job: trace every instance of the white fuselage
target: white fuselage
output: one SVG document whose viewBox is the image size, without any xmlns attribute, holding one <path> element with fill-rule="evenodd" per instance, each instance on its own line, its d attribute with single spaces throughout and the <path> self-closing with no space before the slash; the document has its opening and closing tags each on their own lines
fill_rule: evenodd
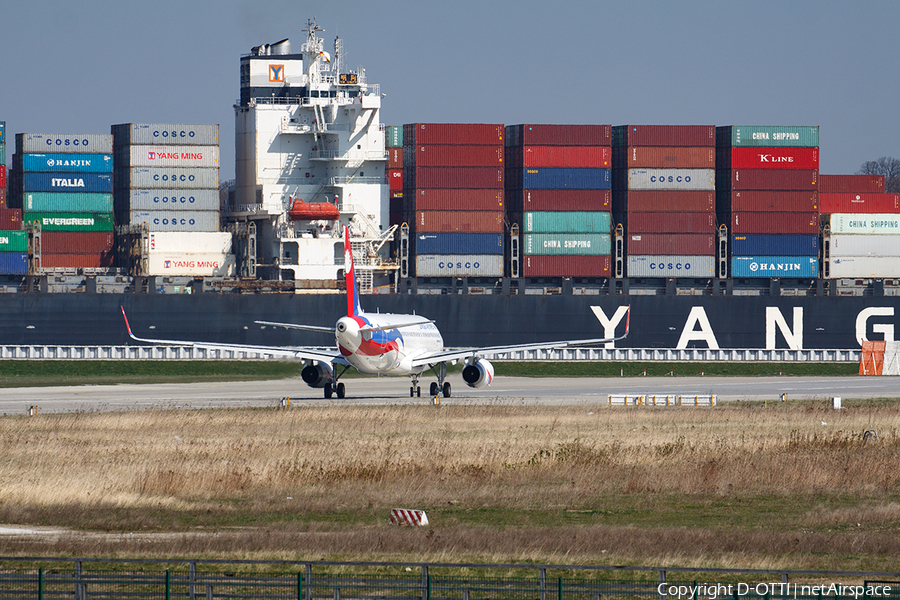
<svg viewBox="0 0 900 600">
<path fill-rule="evenodd" d="M 346 316 L 338 320 L 335 333 L 336 343 L 344 358 L 362 374 L 382 374 L 405 375 L 424 372 L 425 366 L 413 367 L 411 362 L 422 355 L 442 351 L 443 341 L 440 333 L 436 326 L 426 318 L 414 315 L 378 314 L 368 314 L 362 313 L 358 316 Z M 374 331 L 359 331 L 366 328 L 379 328 L 398 324 L 397 329 L 381 329 Z"/>
</svg>

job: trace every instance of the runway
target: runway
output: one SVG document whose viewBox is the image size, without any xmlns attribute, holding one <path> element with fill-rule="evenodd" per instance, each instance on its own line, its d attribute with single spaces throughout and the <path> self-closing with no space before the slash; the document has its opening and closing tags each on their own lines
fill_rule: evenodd
<svg viewBox="0 0 900 600">
<path fill-rule="evenodd" d="M 291 406 L 371 405 L 429 405 L 433 401 L 428 395 L 410 399 L 408 378 L 345 378 L 348 398 L 325 400 L 321 389 L 308 388 L 300 379 L 270 381 L 56 387 L 0 389 L 0 415 L 27 414 L 31 406 L 37 406 L 39 413 L 130 411 L 134 410 L 272 407 L 279 406 L 283 398 L 290 398 Z M 829 401 L 837 395 L 843 399 L 900 397 L 900 377 L 672 377 L 552 378 L 497 377 L 489 388 L 470 389 L 457 377 L 453 377 L 452 397 L 440 400 L 443 405 L 490 404 L 542 405 L 607 405 L 609 394 L 690 395 L 716 395 L 719 402 L 777 400 L 785 392 L 790 399 L 820 399 Z M 431 379 L 423 377 L 420 383 L 426 392 Z"/>
</svg>

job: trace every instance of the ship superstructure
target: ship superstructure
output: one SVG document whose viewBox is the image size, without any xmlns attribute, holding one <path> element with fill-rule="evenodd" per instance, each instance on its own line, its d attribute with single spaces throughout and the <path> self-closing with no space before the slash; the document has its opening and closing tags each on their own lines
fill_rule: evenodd
<svg viewBox="0 0 900 600">
<path fill-rule="evenodd" d="M 254 223 L 256 235 L 256 269 L 258 276 L 270 279 L 292 279 L 319 288 L 323 282 L 337 281 L 343 268 L 343 244 L 340 223 L 349 226 L 362 289 L 368 292 L 379 274 L 392 273 L 384 258 L 385 242 L 391 238 L 387 201 L 385 132 L 380 120 L 381 95 L 379 85 L 368 83 L 364 68 L 344 72 L 342 41 L 336 37 L 332 54 L 326 51 L 315 20 L 310 20 L 300 52 L 292 53 L 290 39 L 254 47 L 250 54 L 241 57 L 241 97 L 236 107 L 236 177 L 229 219 Z"/>
</svg>

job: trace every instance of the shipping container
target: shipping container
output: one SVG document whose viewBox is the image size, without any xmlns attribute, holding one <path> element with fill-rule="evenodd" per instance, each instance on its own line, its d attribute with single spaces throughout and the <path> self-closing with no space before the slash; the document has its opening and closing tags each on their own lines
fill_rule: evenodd
<svg viewBox="0 0 900 600">
<path fill-rule="evenodd" d="M 23 192 L 69 192 L 92 193 L 113 193 L 112 174 L 80 173 L 46 173 L 22 172 Z"/>
<path fill-rule="evenodd" d="M 4 186 L 0 186 L 0 209 L 8 208 L 7 199 L 7 188 Z"/>
<path fill-rule="evenodd" d="M 835 234 L 825 238 L 828 250 L 827 255 L 833 258 L 855 256 L 883 256 L 900 258 L 900 241 L 895 235 L 839 234 Z"/>
<path fill-rule="evenodd" d="M 566 125 L 544 124 L 520 124 L 506 126 L 506 142 L 507 146 L 606 146 L 611 146 L 611 125 Z"/>
<path fill-rule="evenodd" d="M 402 148 L 403 144 L 403 126 L 389 126 L 385 127 L 386 135 L 385 145 L 389 148 Z"/>
<path fill-rule="evenodd" d="M 625 250 L 626 254 L 645 255 L 702 255 L 707 256 L 716 254 L 717 244 L 715 235 L 706 234 L 663 233 L 659 234 L 649 233 L 651 234 L 632 234 L 625 237 Z"/>
<path fill-rule="evenodd" d="M 232 252 L 232 234 L 228 232 L 150 232 L 148 238 L 148 252 L 188 253 L 190 252 L 228 254 Z"/>
<path fill-rule="evenodd" d="M 716 168 L 729 170 L 734 169 L 818 169 L 819 163 L 819 148 L 754 148 L 738 147 L 736 148 L 721 148 L 717 150 Z"/>
<path fill-rule="evenodd" d="M 525 234 L 523 241 L 523 255 L 566 255 L 599 256 L 611 254 L 611 236 L 607 233 L 536 233 L 534 234 Z"/>
<path fill-rule="evenodd" d="M 457 232 L 472 233 L 504 233 L 505 215 L 504 211 L 417 211 L 415 216 L 414 231 L 418 233 L 426 232 L 447 233 Z"/>
<path fill-rule="evenodd" d="M 819 222 L 818 213 L 812 212 L 780 212 L 776 213 L 762 212 L 731 212 L 731 234 L 819 234 Z"/>
<path fill-rule="evenodd" d="M 4 121 L 0 121 L 0 144 L 4 144 L 5 146 L 6 141 L 5 134 L 6 122 Z"/>
<path fill-rule="evenodd" d="M 716 150 L 712 147 L 664 147 L 642 146 L 631 146 L 627 147 L 617 147 L 613 154 L 613 169 L 640 168 L 716 169 Z"/>
<path fill-rule="evenodd" d="M 831 193 L 819 192 L 820 203 L 819 212 L 823 214 L 840 213 L 900 213 L 900 194 L 886 193 Z"/>
<path fill-rule="evenodd" d="M 716 230 L 716 214 L 701 212 L 697 213 L 677 212 L 670 213 L 656 212 L 643 213 L 639 212 L 629 212 L 626 216 L 626 234 L 631 235 L 641 233 L 700 233 L 713 234 Z"/>
<path fill-rule="evenodd" d="M 704 278 L 713 277 L 715 272 L 716 258 L 712 256 L 668 255 L 628 255 L 627 260 L 627 276 L 632 277 L 675 278 L 679 277 L 698 278 Z"/>
<path fill-rule="evenodd" d="M 418 189 L 408 198 L 412 205 L 408 211 L 421 210 L 455 210 L 488 211 L 503 210 L 504 202 L 504 191 L 500 189 L 445 189 L 433 188 L 431 189 Z"/>
<path fill-rule="evenodd" d="M 162 167 L 133 167 L 129 169 L 123 169 L 117 172 L 114 184 L 117 189 L 137 188 L 142 189 L 170 188 L 185 189 L 219 189 L 219 168 L 184 168 Z M 124 173 L 124 177 L 119 174 Z"/>
<path fill-rule="evenodd" d="M 0 252 L 28 252 L 28 232 L 21 230 L 0 230 Z"/>
<path fill-rule="evenodd" d="M 183 231 L 211 232 L 220 230 L 220 211 L 168 210 L 132 210 L 127 213 L 130 225 L 139 225 L 146 224 L 150 231 L 176 232 Z"/>
<path fill-rule="evenodd" d="M 503 234 L 487 233 L 420 233 L 415 235 L 415 254 L 461 255 L 466 254 L 503 254 Z"/>
<path fill-rule="evenodd" d="M 403 161 L 405 165 L 420 167 L 504 167 L 504 146 L 431 144 L 408 147 L 404 150 Z"/>
<path fill-rule="evenodd" d="M 112 126 L 111 130 L 115 146 L 134 145 L 166 145 L 170 144 L 215 146 L 219 146 L 219 124 L 156 124 L 118 124 Z"/>
<path fill-rule="evenodd" d="M 612 146 L 655 146 L 672 147 L 677 146 L 712 147 L 716 146 L 716 127 L 711 125 L 691 126 L 669 125 L 624 125 L 612 127 Z"/>
<path fill-rule="evenodd" d="M 393 192 L 402 191 L 403 189 L 403 169 L 387 169 L 386 174 L 387 182 L 389 187 L 389 191 Z"/>
<path fill-rule="evenodd" d="M 113 216 L 109 213 L 80 213 L 58 212 L 53 213 L 39 212 L 30 212 L 26 211 L 23 215 L 23 221 L 27 224 L 40 224 L 42 231 L 104 232 L 113 231 Z"/>
<path fill-rule="evenodd" d="M 113 158 L 111 154 L 93 154 L 29 153 L 15 155 L 19 158 L 16 165 L 19 169 L 19 159 L 21 164 L 21 169 L 26 172 L 88 173 L 113 173 Z"/>
<path fill-rule="evenodd" d="M 21 209 L 17 208 L 0 208 L 0 229 L 8 231 L 13 230 L 19 230 L 23 229 L 23 214 Z"/>
<path fill-rule="evenodd" d="M 856 256 L 835 258 L 831 260 L 828 267 L 829 271 L 827 275 L 828 279 L 851 278 L 900 278 L 900 259 L 893 256 Z"/>
<path fill-rule="evenodd" d="M 219 146 L 208 146 L 172 145 L 168 146 L 132 145 L 118 149 L 114 156 L 118 168 L 125 167 L 155 167 L 206 168 L 219 167 Z"/>
<path fill-rule="evenodd" d="M 402 169 L 404 165 L 404 152 L 402 148 L 394 148 L 388 147 L 386 149 L 388 158 L 387 163 L 387 169 Z"/>
<path fill-rule="evenodd" d="M 0 144 L 0 164 L 6 165 L 6 145 L 4 144 Z"/>
<path fill-rule="evenodd" d="M 900 235 L 900 214 L 857 214 L 835 213 L 830 215 L 827 221 L 832 234 L 868 234 L 891 235 Z"/>
<path fill-rule="evenodd" d="M 0 187 L 5 188 L 7 187 L 7 166 L 3 163 L 0 167 Z"/>
<path fill-rule="evenodd" d="M 602 146 L 517 146 L 507 149 L 508 162 L 511 167 L 521 168 L 611 168 L 611 148 Z"/>
<path fill-rule="evenodd" d="M 808 256 L 733 256 L 731 262 L 731 278 L 817 278 L 819 271 L 818 257 Z"/>
<path fill-rule="evenodd" d="M 613 192 L 613 211 L 618 212 L 706 212 L 714 213 L 716 209 L 716 194 L 712 191 L 670 190 L 622 190 Z"/>
<path fill-rule="evenodd" d="M 114 232 L 82 232 L 48 231 L 41 234 L 41 254 L 100 254 L 112 252 L 114 245 Z"/>
<path fill-rule="evenodd" d="M 716 190 L 716 173 L 714 169 L 635 169 L 616 171 L 618 184 L 620 176 L 627 182 L 620 187 L 630 190 Z"/>
<path fill-rule="evenodd" d="M 522 277 L 594 277 L 605 278 L 610 277 L 610 270 L 611 260 L 610 256 L 557 255 L 553 256 L 543 255 L 526 255 L 521 258 Z"/>
<path fill-rule="evenodd" d="M 742 212 L 820 212 L 819 203 L 820 193 L 813 191 L 764 191 L 742 191 L 724 192 L 723 197 L 726 201 L 723 207 L 725 211 Z"/>
<path fill-rule="evenodd" d="M 108 213 L 113 212 L 113 195 L 101 193 L 59 192 L 26 192 L 24 196 L 23 209 L 27 211 L 40 212 L 69 212 L 92 213 Z"/>
<path fill-rule="evenodd" d="M 31 153 L 68 153 L 113 154 L 113 143 L 112 135 L 106 134 L 54 134 L 32 133 L 18 133 L 16 137 L 16 152 L 20 154 Z"/>
<path fill-rule="evenodd" d="M 7 275 L 28 275 L 28 254 L 25 252 L 0 252 L 0 274 Z"/>
<path fill-rule="evenodd" d="M 726 147 L 803 147 L 814 148 L 819 146 L 819 126 L 726 126 L 716 128 L 717 138 L 717 146 Z"/>
<path fill-rule="evenodd" d="M 812 234 L 742 234 L 731 236 L 731 254 L 737 256 L 819 256 L 819 236 Z"/>
<path fill-rule="evenodd" d="M 503 277 L 503 256 L 495 254 L 477 255 L 438 255 L 430 254 L 426 255 L 418 254 L 416 258 L 415 273 L 417 277 Z"/>
<path fill-rule="evenodd" d="M 180 211 L 184 210 L 201 211 L 217 211 L 220 207 L 219 191 L 214 189 L 132 189 L 127 192 L 130 204 L 125 210 L 167 210 Z"/>
<path fill-rule="evenodd" d="M 406 167 L 404 171 L 404 187 L 415 188 L 482 189 L 499 189 L 504 187 L 504 169 L 500 167 Z"/>
<path fill-rule="evenodd" d="M 172 252 L 168 253 L 159 252 L 148 255 L 148 275 L 155 276 L 190 276 L 223 277 L 233 276 L 235 271 L 235 257 L 231 254 L 190 252 L 178 253 Z"/>
<path fill-rule="evenodd" d="M 403 138 L 404 146 L 415 146 L 423 144 L 498 145 L 504 145 L 505 125 L 497 124 L 438 123 L 415 123 L 404 125 Z"/>
<path fill-rule="evenodd" d="M 64 268 L 71 269 L 109 269 L 113 267 L 114 257 L 112 253 L 96 254 L 59 254 L 43 253 L 41 256 L 41 269 L 48 269 Z"/>
<path fill-rule="evenodd" d="M 589 190 L 611 190 L 611 169 L 587 168 L 529 168 L 527 169 L 510 169 L 510 175 L 512 179 L 507 186 L 511 189 L 566 189 Z"/>
<path fill-rule="evenodd" d="M 518 212 L 533 211 L 598 211 L 609 212 L 611 208 L 611 192 L 607 190 L 518 190 L 510 193 L 511 197 L 508 201 L 511 209 Z"/>
<path fill-rule="evenodd" d="M 610 212 L 562 211 L 530 211 L 524 213 L 522 220 L 522 233 L 553 233 L 558 232 L 581 233 L 602 233 L 609 234 L 611 230 L 611 216 Z"/>
<path fill-rule="evenodd" d="M 717 179 L 722 190 L 744 191 L 749 190 L 779 190 L 786 191 L 817 190 L 818 171 L 806 169 L 735 169 L 718 171 Z"/>
<path fill-rule="evenodd" d="M 819 192 L 838 193 L 883 193 L 885 190 L 884 186 L 885 180 L 884 175 L 832 175 L 820 174 L 819 179 L 818 188 Z"/>
</svg>

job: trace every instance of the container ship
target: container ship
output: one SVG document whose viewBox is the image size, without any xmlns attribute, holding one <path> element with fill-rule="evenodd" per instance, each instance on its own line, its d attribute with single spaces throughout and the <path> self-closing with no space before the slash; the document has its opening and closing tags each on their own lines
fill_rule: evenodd
<svg viewBox="0 0 900 600">
<path fill-rule="evenodd" d="M 0 124 L 0 330 L 4 344 L 123 344 L 127 340 L 117 306 L 127 306 L 134 326 L 172 337 L 252 344 L 310 344 L 309 334 L 258 328 L 253 320 L 331 324 L 342 314 L 343 225 L 349 227 L 361 291 L 368 307 L 389 312 L 425 314 L 438 321 L 448 346 L 554 340 L 614 330 L 626 306 L 632 306 L 632 335 L 616 344 L 624 347 L 808 349 L 859 348 L 863 340 L 893 340 L 900 301 L 900 195 L 886 192 L 884 176 L 820 174 L 818 126 L 417 123 L 383 125 L 380 86 L 367 80 L 365 68 L 345 66 L 343 39 L 327 48 L 313 19 L 297 53 L 288 39 L 255 47 L 240 59 L 240 97 L 235 106 L 235 180 L 219 181 L 219 125 L 147 123 L 113 124 L 109 134 L 16 134 L 11 173 L 6 172 L 5 122 Z"/>
</svg>

